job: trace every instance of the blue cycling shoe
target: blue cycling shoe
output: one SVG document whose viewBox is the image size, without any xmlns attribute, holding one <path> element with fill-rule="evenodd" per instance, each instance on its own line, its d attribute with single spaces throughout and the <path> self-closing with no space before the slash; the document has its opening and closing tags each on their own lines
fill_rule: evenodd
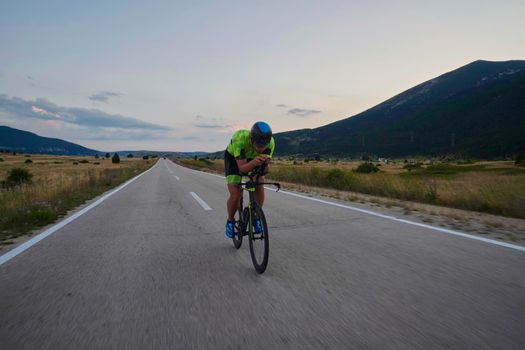
<svg viewBox="0 0 525 350">
<path fill-rule="evenodd" d="M 259 234 L 263 232 L 263 231 L 260 219 L 259 218 L 255 218 L 253 222 L 254 232 L 254 233 Z"/>
<path fill-rule="evenodd" d="M 234 236 L 234 229 L 235 221 L 233 220 L 227 220 L 226 225 L 225 235 L 229 238 L 233 238 Z"/>
</svg>

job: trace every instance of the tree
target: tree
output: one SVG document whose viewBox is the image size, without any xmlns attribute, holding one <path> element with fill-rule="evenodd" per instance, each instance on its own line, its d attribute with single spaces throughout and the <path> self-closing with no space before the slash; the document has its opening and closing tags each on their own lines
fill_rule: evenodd
<svg viewBox="0 0 525 350">
<path fill-rule="evenodd" d="M 119 153 L 115 153 L 113 157 L 112 158 L 112 163 L 120 163 L 120 158 L 118 154 Z"/>
<path fill-rule="evenodd" d="M 110 153 L 106 153 L 105 158 L 110 158 Z"/>
<path fill-rule="evenodd" d="M 129 158 L 133 158 L 133 154 L 130 153 L 125 157 Z"/>
</svg>

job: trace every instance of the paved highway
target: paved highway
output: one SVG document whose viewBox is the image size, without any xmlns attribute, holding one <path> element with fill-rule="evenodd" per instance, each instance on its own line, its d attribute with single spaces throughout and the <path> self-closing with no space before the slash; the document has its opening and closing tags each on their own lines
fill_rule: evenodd
<svg viewBox="0 0 525 350">
<path fill-rule="evenodd" d="M 166 160 L 160 160 L 152 169 L 26 250 L 0 259 L 0 349 L 177 349 L 200 348 L 251 349 L 525 349 L 525 251 L 480 241 L 283 193 L 268 191 L 265 207 L 270 229 L 270 259 L 267 271 L 261 276 L 254 271 L 246 241 L 238 251 L 224 235 L 226 188 L 224 178 L 180 167 Z"/>
</svg>

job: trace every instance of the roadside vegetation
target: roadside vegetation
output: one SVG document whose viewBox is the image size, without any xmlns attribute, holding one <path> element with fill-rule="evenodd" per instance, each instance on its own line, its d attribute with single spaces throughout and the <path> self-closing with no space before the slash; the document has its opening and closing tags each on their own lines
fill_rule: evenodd
<svg viewBox="0 0 525 350">
<path fill-rule="evenodd" d="M 125 158 L 116 163 L 110 158 L 66 156 L 30 155 L 32 162 L 27 162 L 28 156 L 0 153 L 3 160 L 0 165 L 0 244 L 10 244 L 12 239 L 30 232 L 53 222 L 74 208 L 116 186 L 150 167 L 155 162 L 136 158 Z"/>
<path fill-rule="evenodd" d="M 513 161 L 485 161 L 479 162 L 459 160 L 452 161 L 404 160 L 391 161 L 386 163 L 354 161 L 295 159 L 277 159 L 272 162 L 269 178 L 273 180 L 309 186 L 361 193 L 389 198 L 425 203 L 454 208 L 476 211 L 517 218 L 525 218 L 525 167 L 519 166 Z M 224 171 L 222 159 L 176 159 L 179 164 L 194 168 L 218 172 Z"/>
</svg>

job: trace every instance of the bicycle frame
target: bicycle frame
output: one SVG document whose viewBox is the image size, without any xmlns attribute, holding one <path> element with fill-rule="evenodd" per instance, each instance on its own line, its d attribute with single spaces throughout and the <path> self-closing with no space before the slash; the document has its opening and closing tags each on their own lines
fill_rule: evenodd
<svg viewBox="0 0 525 350">
<path fill-rule="evenodd" d="M 254 174 L 245 174 L 241 175 L 249 177 L 249 181 L 238 183 L 242 190 L 247 189 L 249 196 L 248 209 L 249 207 L 249 218 L 244 223 L 245 225 L 252 222 L 252 210 L 256 202 L 255 197 L 255 190 L 257 186 L 272 185 L 277 188 L 276 193 L 280 190 L 281 186 L 280 183 L 274 182 L 264 182 L 260 183 L 259 178 L 264 175 L 260 171 Z M 240 211 L 241 217 L 244 210 L 243 205 L 243 201 L 244 195 L 242 194 L 241 196 L 238 210 Z M 251 225 L 247 225 L 250 229 L 251 232 Z"/>
</svg>

